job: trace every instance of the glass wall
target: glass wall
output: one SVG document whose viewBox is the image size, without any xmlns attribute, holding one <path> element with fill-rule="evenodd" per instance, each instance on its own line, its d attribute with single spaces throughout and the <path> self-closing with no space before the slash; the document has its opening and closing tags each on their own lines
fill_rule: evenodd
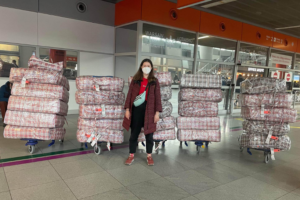
<svg viewBox="0 0 300 200">
<path fill-rule="evenodd" d="M 132 52 L 136 52 L 137 42 L 137 25 L 136 23 L 125 26 L 119 27 L 115 29 L 115 38 L 116 42 L 115 44 L 116 48 L 115 49 L 115 53 L 121 53 Z"/>
<path fill-rule="evenodd" d="M 247 65 L 251 65 L 266 66 L 267 62 L 266 62 L 267 60 L 268 48 L 249 44 L 241 43 L 240 46 L 239 52 L 239 56 L 238 63 Z"/>
</svg>

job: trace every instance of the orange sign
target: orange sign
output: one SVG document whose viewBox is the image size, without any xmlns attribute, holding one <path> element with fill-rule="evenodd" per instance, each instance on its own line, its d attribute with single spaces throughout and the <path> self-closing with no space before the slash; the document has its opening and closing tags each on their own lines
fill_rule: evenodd
<svg viewBox="0 0 300 200">
<path fill-rule="evenodd" d="M 177 0 L 177 9 L 182 9 L 193 6 L 198 4 L 205 3 L 210 1 L 212 0 Z"/>
</svg>

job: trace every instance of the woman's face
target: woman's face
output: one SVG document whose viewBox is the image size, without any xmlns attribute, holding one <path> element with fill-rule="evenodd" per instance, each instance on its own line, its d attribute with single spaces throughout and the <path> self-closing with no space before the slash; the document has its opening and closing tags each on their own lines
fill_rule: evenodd
<svg viewBox="0 0 300 200">
<path fill-rule="evenodd" d="M 152 68 L 150 63 L 148 62 L 144 62 L 141 68 L 143 72 L 144 75 L 147 75 L 151 72 Z"/>
<path fill-rule="evenodd" d="M 141 68 L 142 69 L 146 67 L 150 67 L 148 68 L 152 69 L 151 64 L 148 62 L 144 62 Z"/>
</svg>

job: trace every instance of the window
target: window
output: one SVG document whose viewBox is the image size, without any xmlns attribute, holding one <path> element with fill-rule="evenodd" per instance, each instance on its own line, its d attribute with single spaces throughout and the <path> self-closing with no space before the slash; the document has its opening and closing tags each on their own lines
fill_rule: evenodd
<svg viewBox="0 0 300 200">
<path fill-rule="evenodd" d="M 242 64 L 252 65 L 265 66 L 266 66 L 266 61 L 268 52 L 268 48 L 264 47 L 257 46 L 248 44 L 241 43 L 240 45 L 239 56 L 238 62 Z"/>
<path fill-rule="evenodd" d="M 135 23 L 136 24 L 132 24 L 125 26 L 116 28 L 116 53 L 117 53 L 136 52 L 137 36 L 137 24 Z"/>
</svg>

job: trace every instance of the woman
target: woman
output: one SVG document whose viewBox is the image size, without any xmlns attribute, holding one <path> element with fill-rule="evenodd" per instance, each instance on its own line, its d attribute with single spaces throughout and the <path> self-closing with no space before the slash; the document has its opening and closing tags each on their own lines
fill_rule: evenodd
<svg viewBox="0 0 300 200">
<path fill-rule="evenodd" d="M 148 59 L 144 59 L 141 63 L 138 71 L 134 76 L 129 88 L 124 108 L 126 109 L 125 115 L 123 123 L 123 127 L 128 131 L 131 126 L 131 134 L 129 142 L 129 146 L 130 154 L 128 158 L 125 163 L 127 165 L 131 165 L 134 160 L 134 156 L 138 142 L 138 137 L 141 131 L 141 128 L 144 127 L 144 132 L 146 139 L 146 143 L 147 159 L 148 165 L 155 165 L 151 155 L 153 147 L 153 134 L 156 130 L 156 124 L 159 120 L 159 112 L 162 112 L 161 98 L 159 82 L 154 76 L 153 63 Z M 136 106 L 138 102 L 134 102 L 137 96 L 142 94 L 146 91 L 145 100 L 141 105 Z"/>
</svg>

